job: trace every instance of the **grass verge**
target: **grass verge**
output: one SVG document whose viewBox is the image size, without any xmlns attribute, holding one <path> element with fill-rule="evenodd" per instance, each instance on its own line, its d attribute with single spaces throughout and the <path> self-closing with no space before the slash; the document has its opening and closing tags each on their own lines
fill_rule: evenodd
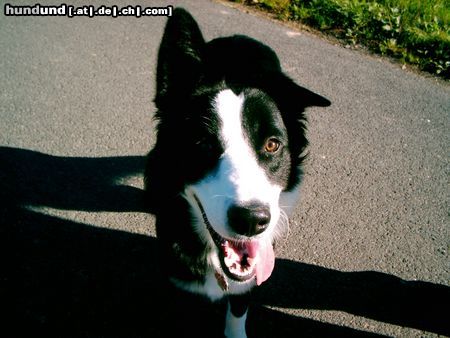
<svg viewBox="0 0 450 338">
<path fill-rule="evenodd" d="M 450 80 L 450 0 L 230 0 L 236 2 L 256 6 L 275 14 L 279 19 L 297 21 L 333 35 L 349 44 L 362 44 L 374 52 L 400 59 L 404 63 L 417 65 L 420 69 Z"/>
</svg>

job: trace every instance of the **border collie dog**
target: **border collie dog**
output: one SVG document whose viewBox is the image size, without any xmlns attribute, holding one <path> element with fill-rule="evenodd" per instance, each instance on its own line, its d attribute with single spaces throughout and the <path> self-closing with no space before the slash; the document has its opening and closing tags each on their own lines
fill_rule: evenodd
<svg viewBox="0 0 450 338">
<path fill-rule="evenodd" d="M 225 331 L 226 337 L 246 337 L 245 326 L 249 291 L 269 278 L 274 267 L 275 259 L 273 245 L 275 239 L 287 226 L 287 215 L 295 206 L 302 174 L 301 166 L 307 144 L 305 136 L 305 108 L 311 106 L 329 106 L 328 100 L 296 84 L 282 72 L 278 58 L 273 50 L 256 40 L 240 35 L 205 41 L 195 20 L 185 9 L 177 8 L 167 22 L 158 54 L 156 97 L 158 127 L 156 144 L 149 154 L 145 172 L 145 184 L 150 204 L 156 216 L 156 230 L 164 266 L 170 282 L 181 289 L 204 295 L 212 300 L 228 297 Z"/>
</svg>

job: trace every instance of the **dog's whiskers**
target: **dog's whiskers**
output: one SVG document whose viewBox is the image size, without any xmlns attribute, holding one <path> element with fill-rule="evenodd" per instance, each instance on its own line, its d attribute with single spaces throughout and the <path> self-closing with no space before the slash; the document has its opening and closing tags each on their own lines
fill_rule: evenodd
<svg viewBox="0 0 450 338">
<path fill-rule="evenodd" d="M 230 195 L 215 194 L 217 195 L 213 195 L 212 198 L 216 198 L 219 197 L 232 199 L 234 197 Z"/>
<path fill-rule="evenodd" d="M 285 211 L 281 209 L 280 210 L 280 217 L 276 228 L 274 234 L 276 238 L 283 238 L 285 241 L 289 235 L 290 231 L 290 225 L 289 218 Z"/>
</svg>

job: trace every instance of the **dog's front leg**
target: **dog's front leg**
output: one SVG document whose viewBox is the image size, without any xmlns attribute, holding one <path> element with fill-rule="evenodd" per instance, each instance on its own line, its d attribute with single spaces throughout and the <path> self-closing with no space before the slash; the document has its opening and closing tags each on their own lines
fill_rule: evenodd
<svg viewBox="0 0 450 338">
<path fill-rule="evenodd" d="M 226 318 L 225 331 L 225 336 L 228 338 L 247 338 L 246 331 L 245 327 L 249 302 L 249 294 L 242 295 L 233 295 L 229 296 Z"/>
</svg>

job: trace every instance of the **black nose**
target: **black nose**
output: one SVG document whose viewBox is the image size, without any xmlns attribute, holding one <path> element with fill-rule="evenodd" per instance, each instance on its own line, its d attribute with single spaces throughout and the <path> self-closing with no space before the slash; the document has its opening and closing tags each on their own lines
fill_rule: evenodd
<svg viewBox="0 0 450 338">
<path fill-rule="evenodd" d="M 239 205 L 233 205 L 229 208 L 228 213 L 228 224 L 236 233 L 247 236 L 251 236 L 259 234 L 263 232 L 268 226 L 271 218 L 270 211 L 269 207 L 265 205 L 254 203 L 247 205 L 243 206 Z"/>
</svg>

